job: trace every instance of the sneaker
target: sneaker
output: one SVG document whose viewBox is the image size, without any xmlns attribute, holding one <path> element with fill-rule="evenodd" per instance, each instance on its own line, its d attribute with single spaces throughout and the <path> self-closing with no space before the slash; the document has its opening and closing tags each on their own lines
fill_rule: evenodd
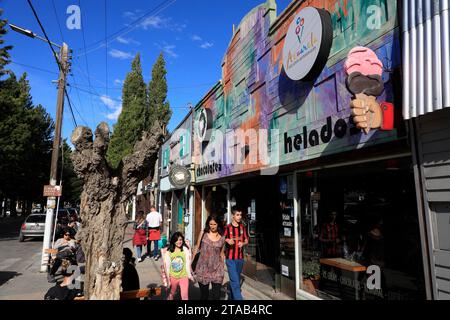
<svg viewBox="0 0 450 320">
<path fill-rule="evenodd" d="M 143 259 L 139 258 L 138 257 L 137 262 L 142 262 L 142 260 Z"/>
<path fill-rule="evenodd" d="M 157 256 L 154 258 L 156 262 L 157 261 L 159 260 L 159 256 Z"/>
</svg>

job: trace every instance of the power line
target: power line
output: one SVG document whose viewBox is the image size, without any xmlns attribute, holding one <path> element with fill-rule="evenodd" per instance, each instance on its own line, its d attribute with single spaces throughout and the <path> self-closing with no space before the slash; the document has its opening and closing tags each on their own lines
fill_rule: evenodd
<svg viewBox="0 0 450 320">
<path fill-rule="evenodd" d="M 212 83 L 196 84 L 182 86 L 168 87 L 168 90 L 191 89 L 192 88 L 200 87 L 204 87 L 213 85 L 217 83 L 218 82 L 210 82 Z M 109 90 L 121 90 L 124 88 L 120 87 L 108 87 Z M 101 89 L 106 89 L 106 87 L 104 86 L 92 86 L 92 88 Z M 92 79 L 100 82 L 102 82 L 94 78 L 91 78 Z M 86 86 L 88 85 L 83 85 L 77 84 L 80 86 Z"/>
<path fill-rule="evenodd" d="M 31 2 L 31 0 L 27 0 L 28 3 L 45 37 L 50 48 L 54 55 L 54 57 L 61 71 L 62 72 L 66 72 L 65 71 L 59 60 L 57 55 L 48 37 L 44 27 L 43 26 L 40 20 L 34 7 Z M 68 101 L 74 123 L 76 124 L 76 121 L 73 112 L 70 99 L 67 93 L 66 87 L 65 89 L 64 87 L 64 91 Z"/>
<path fill-rule="evenodd" d="M 108 42 L 106 42 L 105 47 L 105 53 L 106 77 L 106 94 L 108 97 L 108 86 L 107 88 L 108 80 Z M 105 40 L 107 37 L 107 0 L 104 0 L 105 18 Z"/>
<path fill-rule="evenodd" d="M 82 116 L 80 112 L 78 110 L 75 104 L 73 104 L 73 107 L 81 120 L 83 121 L 86 126 L 88 126 L 87 122 L 86 121 Z M 77 91 L 78 99 L 80 103 L 80 107 L 82 105 L 81 103 L 80 94 L 79 96 L 79 92 L 80 91 L 76 90 Z M 71 91 L 70 92 L 71 94 Z"/>
<path fill-rule="evenodd" d="M 135 20 L 125 27 L 114 33 L 102 40 L 97 41 L 87 46 L 88 51 L 86 50 L 77 56 L 86 55 L 97 50 L 101 48 L 111 40 L 128 33 L 135 29 L 142 20 L 146 18 L 150 15 L 155 15 L 161 12 L 177 1 L 178 0 L 171 0 L 167 1 L 164 1 L 157 6 L 146 13 L 142 16 Z"/>
<path fill-rule="evenodd" d="M 58 75 L 59 73 L 50 70 L 37 67 L 21 63 L 13 61 L 10 61 L 10 63 L 18 65 L 32 69 L 34 69 L 43 72 L 54 74 Z"/>
<path fill-rule="evenodd" d="M 88 91 L 79 87 L 80 86 L 76 83 L 74 83 L 75 85 L 74 87 L 81 91 L 86 92 L 92 95 L 96 96 L 103 97 L 103 95 L 101 95 L 91 86 L 89 87 L 90 91 Z M 78 65 L 74 64 L 75 69 L 76 68 L 82 73 L 83 77 L 88 79 L 89 82 L 89 75 L 87 75 L 85 71 Z M 94 113 L 94 110 L 92 102 L 92 96 L 90 97 L 91 101 L 92 113 Z M 110 112 L 110 111 L 104 104 L 100 104 L 105 108 L 106 112 Z M 93 90 L 95 93 L 92 92 L 92 88 Z"/>
<path fill-rule="evenodd" d="M 54 12 L 56 19 L 58 25 L 61 38 L 64 43 L 64 37 L 62 31 L 61 25 L 59 21 L 59 17 L 57 13 L 56 7 L 54 1 L 55 0 L 52 0 L 52 3 Z"/>
<path fill-rule="evenodd" d="M 67 99 L 69 106 L 70 112 L 71 110 L 72 119 L 74 123 L 75 127 L 77 127 L 78 126 L 73 112 L 71 101 L 67 92 L 66 88 L 64 88 L 65 95 Z"/>
<path fill-rule="evenodd" d="M 83 45 L 86 51 L 86 42 L 84 28 L 84 22 L 82 26 L 82 31 Z M 92 114 L 93 119 L 95 123 L 96 121 L 93 104 L 92 101 L 92 97 L 90 97 L 90 102 Z M 87 55 L 85 55 L 85 61 L 88 75 L 90 75 L 89 69 L 89 65 Z M 90 79 L 88 76 L 88 82 L 90 90 L 92 90 L 91 85 Z M 81 0 L 78 0 L 78 3 L 81 8 Z"/>
<path fill-rule="evenodd" d="M 64 70 L 61 65 L 57 55 L 54 49 L 40 20 L 34 7 L 31 2 L 31 0 L 27 0 L 28 3 L 44 35 L 50 48 L 53 53 L 55 59 L 58 65 L 60 70 Z"/>
<path fill-rule="evenodd" d="M 62 42 L 65 42 L 64 36 L 62 30 L 59 18 L 54 0 L 52 0 L 52 4 L 55 16 L 58 26 L 60 35 Z M 85 124 L 87 126 L 86 122 L 76 107 L 74 103 L 73 106 L 79 117 Z M 76 89 L 79 105 L 81 106 L 82 104 L 80 96 L 78 89 Z M 70 108 L 71 106 L 71 102 L 68 95 L 66 90 L 66 92 L 65 93 L 69 103 Z M 76 126 L 76 121 L 74 116 L 73 114 L 73 110 L 71 110 L 74 123 Z M 74 74 L 70 74 L 70 75 L 74 81 L 75 82 Z M 61 182 L 62 180 L 62 172 L 61 174 Z"/>
<path fill-rule="evenodd" d="M 95 96 L 104 97 L 104 95 L 101 95 L 97 93 L 91 92 L 85 89 L 78 87 L 76 83 L 75 85 L 68 84 L 70 87 L 77 88 L 81 91 Z M 172 107 L 172 106 L 169 108 L 176 109 L 189 109 L 189 107 L 188 106 L 184 107 Z M 122 103 L 122 100 L 117 99 L 109 97 L 108 97 L 110 100 Z"/>
</svg>

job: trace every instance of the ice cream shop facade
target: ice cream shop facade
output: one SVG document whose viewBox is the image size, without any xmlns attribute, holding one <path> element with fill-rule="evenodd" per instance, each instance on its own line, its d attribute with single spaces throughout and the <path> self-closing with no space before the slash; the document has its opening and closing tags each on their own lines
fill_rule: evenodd
<svg viewBox="0 0 450 320">
<path fill-rule="evenodd" d="M 422 248 L 423 232 L 417 208 L 412 159 L 407 126 L 402 116 L 402 81 L 400 36 L 397 1 L 353 0 L 294 1 L 278 16 L 275 1 L 269 0 L 248 13 L 234 31 L 222 63 L 222 78 L 194 108 L 193 162 L 195 166 L 195 235 L 197 236 L 208 214 L 219 213 L 228 221 L 233 204 L 243 209 L 250 237 L 244 274 L 297 299 L 425 299 L 427 295 Z"/>
</svg>

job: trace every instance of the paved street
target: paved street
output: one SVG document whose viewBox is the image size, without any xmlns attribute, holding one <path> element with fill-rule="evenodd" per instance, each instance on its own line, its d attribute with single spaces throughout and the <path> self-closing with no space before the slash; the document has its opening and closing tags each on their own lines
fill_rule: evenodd
<svg viewBox="0 0 450 320">
<path fill-rule="evenodd" d="M 24 219 L 23 217 L 17 217 L 15 218 L 4 218 L 0 223 L 0 300 L 7 299 L 40 299 L 42 296 L 42 289 L 48 287 L 45 276 L 39 272 L 39 268 L 42 245 L 42 238 L 26 239 L 23 243 L 19 242 L 19 235 L 20 227 Z"/>
<path fill-rule="evenodd" d="M 40 254 L 42 243 L 42 239 L 29 239 L 21 243 L 18 241 L 19 231 L 23 218 L 18 217 L 16 218 L 7 218 L 0 222 L 0 300 L 42 300 L 45 293 L 51 286 L 46 279 L 46 273 L 39 273 L 40 261 Z M 141 288 L 145 288 L 157 286 L 161 286 L 161 282 L 160 270 L 161 260 L 156 262 L 152 259 L 147 259 L 137 265 L 137 269 L 140 279 Z M 258 287 L 249 279 L 245 279 L 242 289 L 245 299 L 252 300 L 285 299 L 285 297 L 270 292 L 272 288 L 264 288 Z M 191 300 L 195 300 L 199 299 L 199 293 L 198 284 L 191 284 L 189 295 Z M 128 229 L 126 234 L 124 246 L 131 248 L 131 244 L 132 230 Z M 225 277 L 224 284 L 222 291 L 222 299 L 226 299 L 226 284 L 229 278 Z M 163 289 L 162 297 L 154 299 L 161 300 L 166 299 L 166 295 Z"/>
</svg>

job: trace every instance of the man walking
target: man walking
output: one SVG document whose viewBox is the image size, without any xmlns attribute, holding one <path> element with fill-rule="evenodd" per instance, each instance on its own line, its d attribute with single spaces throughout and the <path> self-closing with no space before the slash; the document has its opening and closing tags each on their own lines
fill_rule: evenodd
<svg viewBox="0 0 450 320">
<path fill-rule="evenodd" d="M 232 221 L 225 229 L 226 253 L 226 264 L 229 276 L 230 282 L 228 290 L 228 296 L 229 300 L 243 300 L 240 285 L 241 275 L 244 264 L 244 252 L 243 247 L 247 245 L 249 237 L 245 226 L 241 223 L 242 217 L 242 210 L 236 207 L 232 207 Z"/>
<path fill-rule="evenodd" d="M 149 231 L 149 236 L 147 242 L 147 255 L 150 259 L 152 257 L 151 252 L 151 244 L 153 241 L 154 247 L 153 253 L 153 257 L 156 262 L 159 258 L 159 253 L 158 242 L 161 238 L 161 233 L 160 229 L 162 226 L 162 215 L 156 211 L 156 208 L 153 204 L 150 209 L 150 213 L 147 215 L 146 219 L 148 223 Z"/>
</svg>

